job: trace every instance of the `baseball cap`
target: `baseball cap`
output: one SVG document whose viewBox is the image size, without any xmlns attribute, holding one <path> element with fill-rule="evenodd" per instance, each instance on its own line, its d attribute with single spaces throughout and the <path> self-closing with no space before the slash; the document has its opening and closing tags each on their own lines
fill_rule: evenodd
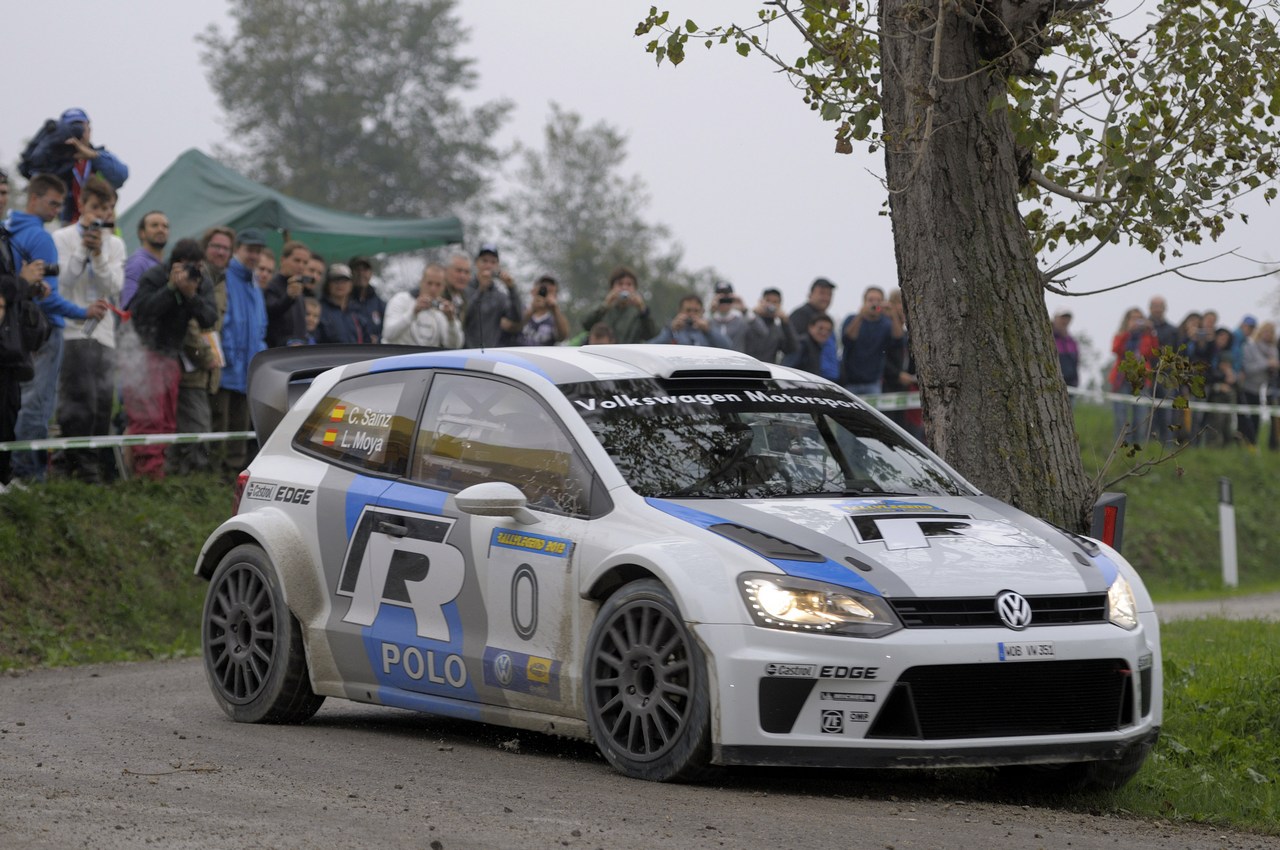
<svg viewBox="0 0 1280 850">
<path fill-rule="evenodd" d="M 344 279 L 352 281 L 352 273 L 350 268 L 347 264 L 339 263 L 335 263 L 328 266 L 327 277 L 328 281 Z"/>
<path fill-rule="evenodd" d="M 372 265 L 370 260 L 361 256 L 354 256 L 347 262 L 351 269 L 361 268 L 360 267 L 372 269 Z"/>
<path fill-rule="evenodd" d="M 1053 314 L 1053 318 L 1056 319 L 1062 317 L 1073 317 L 1073 312 L 1069 309 L 1059 309 Z"/>
<path fill-rule="evenodd" d="M 482 243 L 476 255 L 477 259 L 486 254 L 491 254 L 496 258 L 500 256 L 496 245 L 492 243 Z"/>
<path fill-rule="evenodd" d="M 89 119 L 84 110 L 79 108 L 71 108 L 64 111 L 59 120 L 64 123 L 79 122 L 89 123 Z"/>
<path fill-rule="evenodd" d="M 1256 327 L 1258 323 L 1257 318 L 1250 314 L 1251 315 L 1245 315 L 1241 323 L 1243 325 L 1254 326 Z"/>
<path fill-rule="evenodd" d="M 734 291 L 733 285 L 727 281 L 719 281 L 714 286 L 714 292 L 718 294 L 732 294 Z"/>
<path fill-rule="evenodd" d="M 242 230 L 237 234 L 236 241 L 236 245 L 263 246 L 267 244 L 265 237 L 259 229 L 251 227 Z"/>
<path fill-rule="evenodd" d="M 819 287 L 834 289 L 836 285 L 824 277 L 819 277 L 814 280 L 809 291 Z"/>
</svg>

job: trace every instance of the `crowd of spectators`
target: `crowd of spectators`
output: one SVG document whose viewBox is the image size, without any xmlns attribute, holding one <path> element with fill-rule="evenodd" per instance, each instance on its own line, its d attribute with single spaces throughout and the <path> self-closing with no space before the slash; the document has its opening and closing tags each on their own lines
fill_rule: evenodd
<svg viewBox="0 0 1280 850">
<path fill-rule="evenodd" d="M 837 322 L 831 310 L 836 284 L 823 276 L 812 281 L 806 301 L 788 314 L 779 289 L 766 287 L 752 305 L 727 281 L 716 282 L 708 304 L 699 293 L 686 293 L 673 317 L 654 316 L 635 272 L 622 266 L 609 275 L 607 293 L 575 329 L 561 306 L 558 281 L 549 274 L 534 279 L 525 298 L 515 278 L 501 265 L 498 245 L 482 244 L 474 256 L 455 252 L 445 265 L 427 264 L 417 287 L 384 300 L 373 283 L 375 264 L 366 256 L 331 262 L 302 241 L 285 241 L 277 259 L 262 229 L 217 227 L 170 244 L 170 221 L 163 210 L 150 210 L 137 221 L 138 248 L 129 256 L 115 226 L 116 193 L 129 169 L 102 146 L 92 145 L 88 115 L 76 108 L 62 114 L 53 137 L 42 140 L 58 173 L 31 174 L 24 208 L 11 210 L 4 223 L 8 247 L 0 289 L 0 441 L 43 439 L 54 420 L 62 436 L 248 431 L 251 427 L 247 390 L 249 362 L 265 348 L 326 343 L 386 343 L 438 348 L 652 343 L 719 347 L 812 372 L 863 395 L 916 389 L 902 294 L 866 286 L 857 310 Z M 1275 327 L 1247 316 L 1235 331 L 1219 327 L 1214 313 L 1190 313 L 1177 328 L 1167 322 L 1165 299 L 1155 298 L 1146 315 L 1134 308 L 1125 317 L 1111 347 L 1119 363 L 1128 351 L 1154 365 L 1165 345 L 1182 351 L 1205 371 L 1209 400 L 1253 403 L 1280 390 Z M 1258 442 L 1258 416 L 1198 412 L 1195 420 L 1177 423 L 1168 403 L 1152 408 L 1115 403 L 1117 437 Z M 124 459 L 130 474 L 148 477 L 207 470 L 233 477 L 246 465 L 250 446 L 244 441 L 135 446 Z M 0 452 L 0 486 L 57 475 L 97 482 L 119 474 L 118 456 L 110 450 Z M 1073 386 L 1080 384 L 1079 349 L 1069 330 L 1072 314 L 1061 310 L 1052 319 L 1064 379 Z M 922 436 L 919 410 L 891 413 L 902 426 Z M 1126 375 L 1113 365 L 1110 390 L 1127 391 Z M 0 172 L 0 213 L 8 207 L 9 179 Z M 1171 394 L 1155 385 L 1150 391 L 1163 400 Z M 1270 446 L 1277 448 L 1277 428 L 1270 428 Z"/>
<path fill-rule="evenodd" d="M 1138 306 L 1126 310 L 1111 341 L 1106 389 L 1126 397 L 1113 399 L 1115 439 L 1138 444 L 1157 439 L 1170 446 L 1188 443 L 1201 446 L 1258 445 L 1263 429 L 1258 412 L 1206 409 L 1193 404 L 1182 410 L 1172 404 L 1178 396 L 1193 397 L 1191 382 L 1174 380 L 1178 387 L 1168 387 L 1156 374 L 1172 375 L 1182 357 L 1194 376 L 1203 376 L 1203 402 L 1254 407 L 1280 398 L 1280 354 L 1274 322 L 1259 322 L 1253 315 L 1245 315 L 1235 329 L 1221 324 L 1217 310 L 1191 311 L 1176 326 L 1167 319 L 1167 300 L 1158 295 L 1150 300 L 1146 314 Z M 1053 331 L 1064 378 L 1070 387 L 1080 386 L 1080 347 L 1068 330 L 1073 317 L 1069 310 L 1060 310 L 1053 315 Z M 1147 369 L 1138 393 L 1152 400 L 1154 404 L 1133 404 L 1134 384 L 1122 366 L 1129 354 Z M 1280 449 L 1280 417 L 1273 417 L 1267 432 L 1269 449 Z M 1161 355 L 1166 352 L 1175 355 L 1173 362 Z"/>
</svg>

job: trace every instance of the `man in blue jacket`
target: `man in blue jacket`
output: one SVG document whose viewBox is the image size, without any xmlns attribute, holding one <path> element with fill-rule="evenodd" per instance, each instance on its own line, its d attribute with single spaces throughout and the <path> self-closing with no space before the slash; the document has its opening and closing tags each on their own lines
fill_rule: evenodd
<svg viewBox="0 0 1280 850">
<path fill-rule="evenodd" d="M 42 439 L 48 437 L 48 424 L 56 406 L 58 377 L 63 355 L 63 336 L 66 319 L 102 319 L 107 309 L 105 302 L 99 301 L 84 309 L 59 295 L 57 275 L 46 275 L 44 280 L 49 292 L 37 302 L 45 314 L 51 327 L 50 337 L 33 355 L 34 378 L 21 384 L 21 407 L 15 427 L 16 439 L 20 441 Z M 66 195 L 66 185 L 53 175 L 37 174 L 28 184 L 26 210 L 11 212 L 4 226 L 11 233 L 10 245 L 16 269 L 26 263 L 42 262 L 46 267 L 58 263 L 57 249 L 52 236 L 43 226 L 56 217 Z M 13 459 L 14 475 L 25 480 L 44 481 L 46 473 L 44 458 L 47 453 L 17 452 Z"/>
<path fill-rule="evenodd" d="M 267 314 L 263 295 L 254 278 L 254 272 L 266 242 L 262 233 L 256 228 L 246 228 L 237 235 L 234 245 L 234 254 L 226 270 L 225 278 L 227 305 L 222 327 L 221 338 L 226 365 L 222 370 L 220 387 L 211 404 L 213 428 L 217 432 L 250 430 L 251 420 L 247 397 L 248 368 L 253 356 L 266 349 Z M 232 441 L 221 444 L 222 473 L 233 478 L 248 464 L 247 446 L 244 441 Z"/>
</svg>

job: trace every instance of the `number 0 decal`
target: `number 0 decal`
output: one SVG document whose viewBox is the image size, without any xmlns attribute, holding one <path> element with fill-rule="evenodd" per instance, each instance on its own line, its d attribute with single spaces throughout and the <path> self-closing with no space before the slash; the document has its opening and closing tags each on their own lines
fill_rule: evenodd
<svg viewBox="0 0 1280 850">
<path fill-rule="evenodd" d="M 530 640 L 536 632 L 538 617 L 538 587 L 536 575 L 529 564 L 521 564 L 514 572 L 511 584 L 511 614 L 513 627 L 518 636 L 525 640 Z"/>
</svg>

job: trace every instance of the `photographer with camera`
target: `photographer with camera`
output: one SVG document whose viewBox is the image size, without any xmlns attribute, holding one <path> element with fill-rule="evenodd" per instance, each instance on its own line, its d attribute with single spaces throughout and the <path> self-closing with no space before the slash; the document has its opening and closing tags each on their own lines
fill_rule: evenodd
<svg viewBox="0 0 1280 850">
<path fill-rule="evenodd" d="M 314 297 L 317 280 L 307 271 L 312 252 L 300 241 L 291 241 L 284 244 L 278 271 L 269 281 L 263 293 L 268 320 L 267 329 L 267 347 L 281 347 L 296 343 L 307 336 L 304 298 L 308 296 Z"/>
<path fill-rule="evenodd" d="M 441 349 L 457 349 L 463 344 L 463 331 L 453 303 L 445 294 L 446 270 L 438 264 L 430 264 L 424 270 L 418 291 L 404 291 L 393 296 L 386 306 L 383 328 L 382 343 L 410 345 Z"/>
<path fill-rule="evenodd" d="M 656 344 L 678 344 L 731 349 L 732 345 L 729 339 L 705 318 L 702 298 L 694 293 L 681 298 L 679 311 L 669 326 L 663 328 L 661 332 L 648 342 Z"/>
<path fill-rule="evenodd" d="M 638 288 L 638 283 L 634 272 L 625 267 L 617 267 L 609 277 L 610 288 L 602 305 L 586 316 L 582 327 L 589 332 L 598 322 L 604 322 L 612 328 L 618 343 L 644 343 L 658 333 L 658 328 Z"/>
<path fill-rule="evenodd" d="M 567 338 L 569 333 L 569 322 L 558 306 L 558 281 L 549 275 L 542 275 L 534 284 L 531 295 L 530 305 L 524 312 L 524 322 L 520 337 L 520 346 L 548 346 L 555 345 Z"/>
<path fill-rule="evenodd" d="M 744 343 L 744 352 L 766 363 L 778 363 L 781 356 L 792 354 L 798 346 L 798 339 L 787 314 L 782 310 L 782 295 L 777 288 L 769 288 L 764 290 L 748 321 Z"/>
<path fill-rule="evenodd" d="M 96 174 L 84 186 L 81 197 L 82 214 L 79 221 L 52 233 L 59 257 L 61 294 L 69 301 L 85 309 L 99 302 L 109 305 L 118 300 L 123 286 L 126 249 L 123 240 L 114 234 L 116 191 Z M 56 415 L 62 437 L 99 436 L 109 434 L 115 393 L 115 321 L 108 316 L 104 322 L 94 318 L 68 321 L 65 328 L 63 362 L 59 374 Z M 67 475 L 92 484 L 112 475 L 115 462 L 109 450 L 81 449 L 55 453 L 54 466 Z"/>
<path fill-rule="evenodd" d="M 5 223 L 15 267 L 21 268 L 25 264 L 41 263 L 45 284 L 32 293 L 50 325 L 48 338 L 32 353 L 34 376 L 21 385 L 21 408 L 15 428 L 17 440 L 33 440 L 47 438 L 48 424 L 56 408 L 58 380 L 64 353 L 64 327 L 67 319 L 103 318 L 108 308 L 101 300 L 83 308 L 59 294 L 59 268 L 57 248 L 45 225 L 56 217 L 66 195 L 66 186 L 57 177 L 39 173 L 28 183 L 26 211 L 12 211 Z M 13 464 L 15 473 L 24 480 L 44 481 L 46 473 L 43 452 L 14 452 Z"/>
<path fill-rule="evenodd" d="M 726 280 L 715 283 L 710 315 L 710 322 L 730 341 L 732 349 L 744 352 L 749 312 L 741 298 L 734 293 L 733 285 Z"/>
<path fill-rule="evenodd" d="M 59 217 L 63 224 L 75 223 L 81 215 L 81 192 L 94 174 L 99 175 L 114 189 L 120 189 L 129 176 L 128 167 L 103 147 L 92 145 L 90 120 L 83 109 L 73 108 L 64 111 L 56 121 L 49 119 L 33 138 L 22 154 L 19 169 L 23 176 L 31 178 L 40 173 L 56 176 L 70 187 Z"/>
<path fill-rule="evenodd" d="M 182 374 L 181 358 L 189 322 L 193 319 L 202 330 L 214 327 L 219 318 L 212 281 L 203 272 L 204 250 L 195 239 L 182 239 L 175 244 L 167 264 L 150 269 L 144 274 L 131 304 L 132 324 L 142 347 L 142 362 L 124 373 L 123 394 L 129 434 L 176 433 L 179 385 Z M 133 474 L 159 480 L 165 476 L 166 445 L 143 445 L 132 450 Z"/>
</svg>

